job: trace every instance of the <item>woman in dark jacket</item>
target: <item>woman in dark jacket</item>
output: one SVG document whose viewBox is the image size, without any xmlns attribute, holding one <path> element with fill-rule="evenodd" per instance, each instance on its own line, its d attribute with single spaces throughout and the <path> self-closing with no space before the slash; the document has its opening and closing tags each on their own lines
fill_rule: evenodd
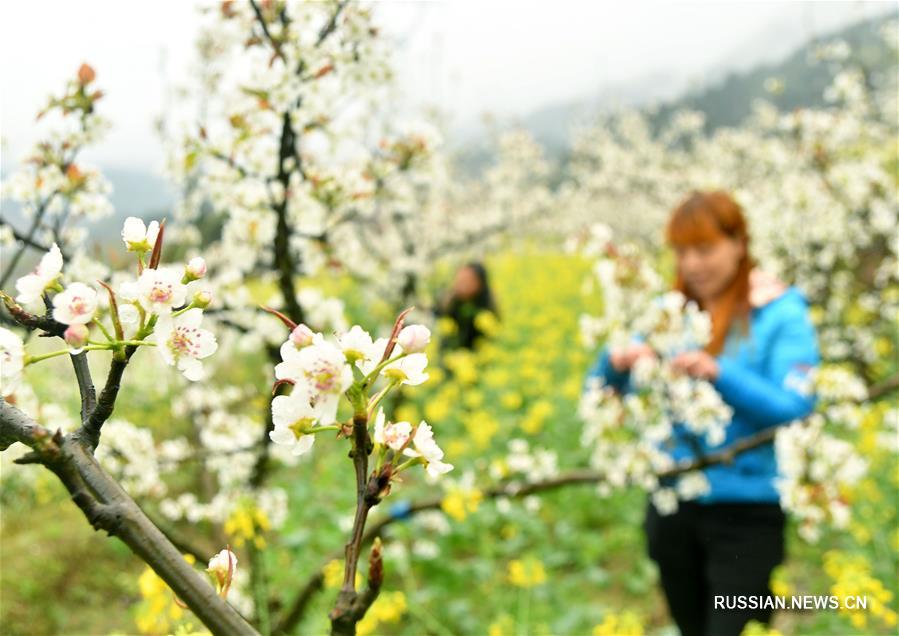
<svg viewBox="0 0 899 636">
<path fill-rule="evenodd" d="M 460 348 L 473 349 L 476 342 L 485 335 L 477 326 L 476 317 L 483 311 L 489 311 L 498 317 L 498 310 L 489 284 L 488 275 L 484 265 L 479 262 L 470 262 L 457 270 L 452 287 L 437 312 L 438 316 L 451 318 L 457 331 L 443 341 L 448 348 Z"/>
</svg>

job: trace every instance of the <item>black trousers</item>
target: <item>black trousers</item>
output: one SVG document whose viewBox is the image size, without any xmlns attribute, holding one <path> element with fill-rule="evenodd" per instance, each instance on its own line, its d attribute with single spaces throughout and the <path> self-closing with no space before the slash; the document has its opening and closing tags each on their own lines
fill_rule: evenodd
<svg viewBox="0 0 899 636">
<path fill-rule="evenodd" d="M 765 623 L 770 619 L 771 609 L 716 609 L 714 596 L 766 596 L 770 594 L 769 579 L 772 569 L 783 561 L 785 516 L 779 505 L 762 503 L 700 504 L 693 502 L 679 502 L 679 510 L 671 515 L 660 516 L 650 501 L 644 525 L 648 541 L 649 556 L 658 564 L 662 584 L 670 612 L 683 636 L 739 636 L 746 623 L 753 619 Z"/>
</svg>

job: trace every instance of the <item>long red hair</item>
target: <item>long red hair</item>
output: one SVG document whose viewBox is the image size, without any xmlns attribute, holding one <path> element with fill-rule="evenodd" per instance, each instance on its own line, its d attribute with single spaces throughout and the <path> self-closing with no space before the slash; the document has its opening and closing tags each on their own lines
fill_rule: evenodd
<svg viewBox="0 0 899 636">
<path fill-rule="evenodd" d="M 711 313 L 712 337 L 706 348 L 710 354 L 720 354 L 733 322 L 741 322 L 747 329 L 750 308 L 749 297 L 749 276 L 753 265 L 749 252 L 749 238 L 746 221 L 740 206 L 729 194 L 721 191 L 710 192 L 694 192 L 673 210 L 666 231 L 666 239 L 672 247 L 695 245 L 706 242 L 714 242 L 726 237 L 743 242 L 744 250 L 736 274 Z M 699 299 L 693 296 L 687 288 L 679 270 L 673 287 L 701 306 Z"/>
</svg>

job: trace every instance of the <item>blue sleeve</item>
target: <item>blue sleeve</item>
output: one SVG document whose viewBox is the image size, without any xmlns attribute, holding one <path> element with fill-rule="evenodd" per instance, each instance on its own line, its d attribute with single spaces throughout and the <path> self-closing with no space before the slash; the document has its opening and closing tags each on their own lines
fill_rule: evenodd
<svg viewBox="0 0 899 636">
<path fill-rule="evenodd" d="M 763 428 L 788 422 L 805 417 L 814 410 L 815 398 L 811 389 L 810 372 L 819 362 L 815 331 L 805 306 L 794 304 L 781 311 L 778 324 L 773 330 L 764 367 L 764 373 L 760 373 L 728 358 L 719 359 L 719 375 L 714 385 L 725 401 L 749 421 Z"/>
<path fill-rule="evenodd" d="M 629 371 L 619 372 L 612 365 L 610 361 L 610 353 L 607 347 L 604 347 L 594 364 L 589 371 L 587 376 L 588 380 L 594 378 L 602 378 L 605 385 L 610 386 L 620 393 L 625 393 L 630 375 Z"/>
</svg>

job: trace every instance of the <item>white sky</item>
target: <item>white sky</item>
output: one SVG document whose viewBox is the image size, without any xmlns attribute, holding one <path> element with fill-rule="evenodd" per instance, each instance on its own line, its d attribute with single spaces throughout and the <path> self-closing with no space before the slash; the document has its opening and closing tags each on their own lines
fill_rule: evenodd
<svg viewBox="0 0 899 636">
<path fill-rule="evenodd" d="M 404 1 L 380 2 L 377 8 L 387 32 L 398 40 L 396 63 L 406 111 L 435 104 L 450 115 L 453 128 L 470 125 L 486 111 L 503 118 L 521 115 L 551 103 L 595 95 L 605 86 L 663 71 L 690 80 L 701 80 L 707 72 L 782 56 L 808 37 L 888 10 L 896 4 L 884 2 L 791 3 L 781 2 L 614 2 L 457 0 L 431 3 Z M 83 61 L 93 65 L 106 95 L 101 103 L 104 114 L 112 120 L 115 128 L 88 158 L 105 166 L 155 170 L 161 163 L 161 147 L 151 128 L 154 116 L 162 110 L 165 83 L 162 71 L 163 50 L 167 75 L 182 76 L 189 69 L 198 19 L 195 0 L 8 0 L 0 3 L 0 133 L 4 141 L 2 160 L 5 167 L 29 148 L 34 138 L 34 115 L 52 91 L 57 91 Z"/>
</svg>

